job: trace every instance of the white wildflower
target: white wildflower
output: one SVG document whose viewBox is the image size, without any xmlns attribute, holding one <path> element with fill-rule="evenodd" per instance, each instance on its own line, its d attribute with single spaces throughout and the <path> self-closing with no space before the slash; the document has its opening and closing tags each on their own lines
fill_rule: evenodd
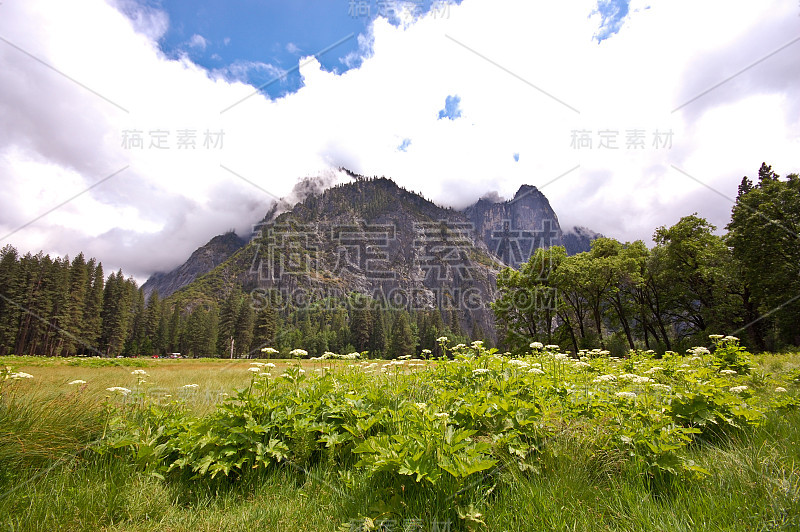
<svg viewBox="0 0 800 532">
<path fill-rule="evenodd" d="M 25 372 L 17 372 L 9 375 L 9 378 L 14 380 L 19 379 L 32 379 L 33 377 L 34 376 L 30 374 Z"/>
<path fill-rule="evenodd" d="M 530 364 L 524 361 L 515 359 L 513 359 L 508 362 L 509 365 L 512 365 L 521 368 L 526 368 L 530 367 Z"/>
<path fill-rule="evenodd" d="M 131 390 L 127 388 L 123 387 L 109 387 L 111 388 L 107 388 L 107 391 L 119 393 L 123 395 L 124 396 L 126 396 L 131 393 Z"/>
<path fill-rule="evenodd" d="M 420 402 L 416 402 L 415 405 L 418 409 L 423 410 L 426 408 L 427 404 L 425 403 Z"/>
<path fill-rule="evenodd" d="M 182 386 L 182 388 L 187 389 L 195 389 L 199 388 L 199 384 L 191 383 L 193 384 L 187 384 Z"/>
<path fill-rule="evenodd" d="M 596 378 L 592 381 L 597 383 L 602 382 L 612 382 L 617 380 L 617 376 L 610 374 L 606 374 L 608 375 L 604 375 L 596 377 Z"/>
<path fill-rule="evenodd" d="M 558 350 L 561 348 L 557 345 L 551 344 L 544 346 L 545 349 L 550 350 Z"/>
<path fill-rule="evenodd" d="M 146 371 L 141 369 L 136 369 L 131 372 L 132 375 L 137 375 L 146 376 L 148 375 Z"/>
<path fill-rule="evenodd" d="M 248 372 L 249 371 L 257 373 L 261 371 L 262 370 L 258 367 L 252 367 L 248 368 Z"/>
<path fill-rule="evenodd" d="M 723 337 L 723 340 L 728 341 L 739 341 L 739 338 L 734 336 L 729 336 L 731 335 Z"/>
<path fill-rule="evenodd" d="M 654 383 L 650 385 L 652 389 L 659 390 L 666 392 L 670 392 L 671 391 L 671 387 L 667 385 L 658 383 Z"/>
<path fill-rule="evenodd" d="M 583 361 L 579 361 L 574 364 L 576 368 L 584 368 L 591 367 L 591 364 L 588 363 Z"/>
<path fill-rule="evenodd" d="M 778 387 L 773 390 L 777 393 L 786 393 L 787 391 L 787 389 L 783 387 Z"/>
<path fill-rule="evenodd" d="M 289 353 L 291 357 L 300 358 L 304 358 L 308 356 L 308 352 L 306 350 L 300 349 L 294 349 Z"/>
<path fill-rule="evenodd" d="M 530 373 L 537 375 L 541 375 L 545 374 L 545 372 L 538 368 L 533 368 L 527 371 Z"/>
<path fill-rule="evenodd" d="M 86 384 L 87 382 L 87 381 L 80 379 L 76 379 L 78 380 L 74 380 L 68 383 L 68 385 L 79 385 Z"/>
<path fill-rule="evenodd" d="M 446 336 L 442 336 L 436 339 L 437 344 L 438 343 L 445 343 L 449 341 L 447 337 Z"/>
<path fill-rule="evenodd" d="M 659 366 L 655 366 L 647 370 L 643 373 L 648 374 L 652 374 L 657 372 L 658 371 L 663 371 L 664 368 Z"/>
<path fill-rule="evenodd" d="M 541 349 L 545 346 L 542 343 L 538 342 L 534 342 L 530 343 L 530 348 L 533 349 Z"/>
<path fill-rule="evenodd" d="M 256 366 L 260 368 L 265 366 L 265 363 L 259 362 L 252 362 L 249 364 Z M 252 368 L 251 369 L 252 371 Z"/>
<path fill-rule="evenodd" d="M 267 363 L 263 365 L 265 366 L 263 367 L 274 368 L 276 367 L 274 363 Z"/>
<path fill-rule="evenodd" d="M 270 354 L 270 355 L 279 353 L 279 351 L 271 347 L 261 348 L 261 352 L 265 353 Z"/>
<path fill-rule="evenodd" d="M 617 392 L 616 391 L 615 396 L 626 399 L 635 399 L 637 395 L 633 392 L 628 392 L 624 391 L 622 392 Z"/>
<path fill-rule="evenodd" d="M 740 393 L 744 392 L 748 390 L 748 386 L 744 385 L 740 385 L 742 386 L 738 386 L 732 387 L 728 390 L 733 393 Z"/>
<path fill-rule="evenodd" d="M 439 412 L 441 413 L 435 413 L 434 416 L 441 419 L 445 419 L 449 418 L 449 413 L 443 412 Z"/>
<path fill-rule="evenodd" d="M 729 369 L 723 369 L 725 370 L 720 370 L 720 372 L 718 373 L 725 375 L 736 375 L 738 374 L 737 371 Z"/>
<path fill-rule="evenodd" d="M 653 379 L 646 377 L 643 376 L 639 376 L 631 380 L 635 384 L 645 384 L 653 382 Z"/>
<path fill-rule="evenodd" d="M 483 374 L 490 373 L 491 370 L 484 368 L 477 368 L 472 371 L 473 376 L 481 375 Z"/>
<path fill-rule="evenodd" d="M 715 334 L 711 335 L 709 335 L 709 338 L 713 340 L 720 339 L 724 338 L 723 337 L 723 335 Z"/>
</svg>

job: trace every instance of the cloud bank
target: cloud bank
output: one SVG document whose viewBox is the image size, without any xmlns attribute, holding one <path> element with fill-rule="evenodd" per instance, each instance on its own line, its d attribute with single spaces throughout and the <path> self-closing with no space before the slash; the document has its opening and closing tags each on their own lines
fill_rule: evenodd
<svg viewBox="0 0 800 532">
<path fill-rule="evenodd" d="M 301 54 L 296 65 L 304 84 L 297 92 L 273 101 L 239 80 L 235 68 L 208 72 L 187 57 L 167 58 L 157 44 L 170 22 L 160 11 L 131 2 L 41 0 L 0 4 L 0 180 L 0 242 L 25 251 L 75 255 L 79 250 L 142 280 L 155 271 L 172 269 L 213 236 L 233 227 L 242 236 L 303 177 L 323 175 L 339 165 L 365 175 L 386 175 L 440 203 L 462 208 L 492 190 L 492 197 L 511 197 L 523 182 L 540 187 L 565 225 L 582 225 L 623 240 L 649 239 L 656 226 L 671 224 L 695 210 L 720 227 L 726 224 L 741 175 L 754 175 L 763 160 L 781 174 L 800 170 L 800 55 L 799 6 L 790 2 L 631 2 L 623 22 L 598 43 L 607 13 L 590 0 L 551 4 L 526 0 L 472 1 L 396 26 L 378 18 L 360 40 L 360 56 L 341 58 L 359 66 L 341 75 L 325 71 L 314 57 Z"/>
</svg>

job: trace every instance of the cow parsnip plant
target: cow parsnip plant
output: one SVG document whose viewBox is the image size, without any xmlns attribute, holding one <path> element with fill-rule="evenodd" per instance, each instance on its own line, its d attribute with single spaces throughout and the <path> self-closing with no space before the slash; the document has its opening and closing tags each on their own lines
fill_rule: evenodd
<svg viewBox="0 0 800 532">
<path fill-rule="evenodd" d="M 284 467 L 310 469 L 320 463 L 335 464 L 343 490 L 350 488 L 351 471 L 359 471 L 368 478 L 384 479 L 387 486 L 398 480 L 445 494 L 460 494 L 477 486 L 486 491 L 509 475 L 543 475 L 558 449 L 551 443 L 566 434 L 581 438 L 582 448 L 596 458 L 600 474 L 613 474 L 622 463 L 639 471 L 654 489 L 664 484 L 706 476 L 710 473 L 690 460 L 692 446 L 708 442 L 717 442 L 760 425 L 770 410 L 797 408 L 797 379 L 780 381 L 768 375 L 753 373 L 748 354 L 734 337 L 713 337 L 714 349 L 693 348 L 685 355 L 669 353 L 657 359 L 652 352 L 631 351 L 625 359 L 610 358 L 603 351 L 583 351 L 577 354 L 561 353 L 557 346 L 532 345 L 529 352 L 516 356 L 485 349 L 480 342 L 449 347 L 441 338 L 442 350 L 453 358 L 436 361 L 398 360 L 379 365 L 372 360 L 309 372 L 295 364 L 276 376 L 265 363 L 251 367 L 251 385 L 232 394 L 209 415 L 197 418 L 178 402 L 113 408 L 102 452 L 125 452 L 143 469 L 162 479 L 186 475 L 194 479 L 235 479 L 250 470 Z M 463 515 L 480 515 L 459 506 Z"/>
</svg>

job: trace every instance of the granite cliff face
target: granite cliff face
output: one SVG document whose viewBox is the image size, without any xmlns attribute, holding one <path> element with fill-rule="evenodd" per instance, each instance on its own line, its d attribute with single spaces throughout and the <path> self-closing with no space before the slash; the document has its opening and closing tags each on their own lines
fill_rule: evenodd
<svg viewBox="0 0 800 532">
<path fill-rule="evenodd" d="M 566 232 L 562 235 L 562 244 L 565 248 L 568 255 L 574 255 L 583 252 L 589 251 L 593 240 L 603 237 L 603 235 L 585 227 L 581 226 L 574 226 L 570 231 Z"/>
<path fill-rule="evenodd" d="M 475 204 L 465 209 L 464 213 L 474 225 L 476 233 L 492 253 L 506 264 L 515 268 L 526 261 L 537 248 L 561 244 L 562 232 L 556 215 L 545 196 L 534 186 L 522 185 L 512 200 L 501 202 L 492 202 L 486 199 L 481 199 Z"/>
<path fill-rule="evenodd" d="M 346 298 L 354 293 L 364 294 L 391 308 L 426 309 L 438 308 L 458 320 L 463 331 L 478 331 L 490 339 L 495 339 L 494 317 L 489 305 L 495 298 L 497 273 L 507 265 L 518 267 L 538 248 L 564 244 L 569 254 L 588 250 L 591 240 L 601 235 L 582 227 L 563 232 L 548 199 L 535 187 L 523 184 L 510 201 L 481 200 L 463 211 L 443 208 L 385 178 L 371 178 L 350 174 L 354 181 L 311 194 L 288 210 L 272 207 L 247 243 L 232 233 L 218 236 L 192 254 L 189 260 L 171 273 L 153 275 L 144 286 L 146 295 L 157 289 L 160 295 L 188 307 L 200 301 L 221 301 L 234 284 L 257 298 L 269 297 L 293 308 Z"/>
<path fill-rule="evenodd" d="M 440 207 L 384 178 L 369 179 L 360 177 L 353 182 L 331 188 L 318 195 L 313 195 L 276 217 L 269 213 L 250 241 L 227 260 L 172 296 L 185 307 L 202 300 L 220 300 L 232 284 L 238 285 L 256 301 L 265 298 L 293 308 L 344 300 L 354 292 L 366 295 L 388 308 L 420 310 L 439 309 L 458 321 L 462 331 L 477 331 L 488 339 L 495 341 L 494 317 L 489 305 L 495 298 L 496 277 L 503 266 L 476 236 L 465 213 Z"/>
<path fill-rule="evenodd" d="M 155 291 L 158 292 L 160 298 L 168 297 L 176 291 L 189 284 L 197 278 L 207 273 L 227 259 L 246 244 L 247 240 L 240 238 L 233 231 L 213 237 L 208 243 L 194 251 L 187 261 L 177 268 L 167 273 L 158 272 L 152 275 L 142 286 L 146 299 Z"/>
<path fill-rule="evenodd" d="M 558 218 L 544 194 L 534 186 L 522 185 L 511 200 L 499 202 L 482 199 L 463 211 L 474 227 L 477 234 L 491 252 L 505 264 L 515 268 L 527 261 L 537 248 L 547 248 L 558 245 L 565 246 L 568 255 L 590 250 L 591 241 L 602 236 L 588 229 L 576 227 L 566 233 L 562 231 Z"/>
</svg>

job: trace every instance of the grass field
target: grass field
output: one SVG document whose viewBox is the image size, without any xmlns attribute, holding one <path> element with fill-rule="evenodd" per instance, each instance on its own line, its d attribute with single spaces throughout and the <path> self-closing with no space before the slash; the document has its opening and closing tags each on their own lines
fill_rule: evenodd
<svg viewBox="0 0 800 532">
<path fill-rule="evenodd" d="M 368 361 L 354 366 L 346 361 L 273 361 L 272 376 L 249 371 L 252 360 L 126 360 L 7 358 L 0 364 L 34 376 L 5 381 L 0 390 L 0 530 L 133 530 L 208 531 L 231 530 L 318 531 L 353 530 L 721 530 L 800 530 L 800 414 L 789 398 L 796 398 L 800 354 L 753 356 L 749 375 L 721 374 L 704 359 L 686 370 L 684 358 L 674 361 L 675 374 L 664 361 L 571 361 L 533 356 L 512 364 L 484 352 L 457 362 L 414 362 L 380 367 L 388 361 Z M 247 461 L 237 474 L 214 476 L 192 469 L 167 472 L 166 464 L 192 446 L 173 443 L 198 431 L 226 435 L 232 425 L 219 424 L 243 411 L 237 406 L 221 416 L 217 404 L 248 405 L 247 418 L 264 405 L 297 405 L 333 427 L 339 402 L 384 416 L 354 441 L 324 439 L 338 433 L 316 426 L 306 433 L 282 432 L 286 457 L 254 470 Z M 646 414 L 656 419 L 664 401 L 634 384 L 608 386 L 594 376 L 615 374 L 646 374 L 676 390 L 683 380 L 716 389 L 716 408 L 753 422 L 706 430 L 699 414 L 689 423 L 700 435 L 674 452 L 665 447 L 652 455 L 619 442 L 620 433 L 635 435 L 650 424 L 630 421 Z M 459 476 L 421 466 L 422 482 L 379 452 L 382 430 L 411 448 L 419 441 L 443 448 L 453 443 L 453 455 L 438 462 L 449 472 L 456 456 L 473 460 L 474 468 Z M 148 456 L 147 429 L 159 426 L 145 412 L 155 404 L 167 412 L 158 421 L 176 436 L 153 436 L 153 440 L 172 447 L 169 460 Z M 511 460 L 497 449 L 511 441 L 490 437 L 499 434 L 525 440 L 533 449 Z M 461 451 L 445 434 L 451 427 L 477 429 Z M 663 476 L 673 463 L 647 463 L 677 454 L 681 464 L 692 468 Z M 726 403 L 736 385 L 753 392 L 740 404 Z M 695 389 L 685 384 L 668 402 L 675 403 Z M 232 401 L 236 388 L 248 390 L 248 401 Z M 106 390 L 112 386 L 129 388 L 128 396 Z M 741 409 L 745 403 L 762 413 L 761 418 Z M 288 427 L 263 420 L 275 432 Z M 525 412 L 537 428 L 521 422 Z M 492 397 L 494 410 L 481 407 Z M 632 404 L 624 393 L 637 395 Z M 390 452 L 402 457 L 403 447 Z"/>
</svg>

